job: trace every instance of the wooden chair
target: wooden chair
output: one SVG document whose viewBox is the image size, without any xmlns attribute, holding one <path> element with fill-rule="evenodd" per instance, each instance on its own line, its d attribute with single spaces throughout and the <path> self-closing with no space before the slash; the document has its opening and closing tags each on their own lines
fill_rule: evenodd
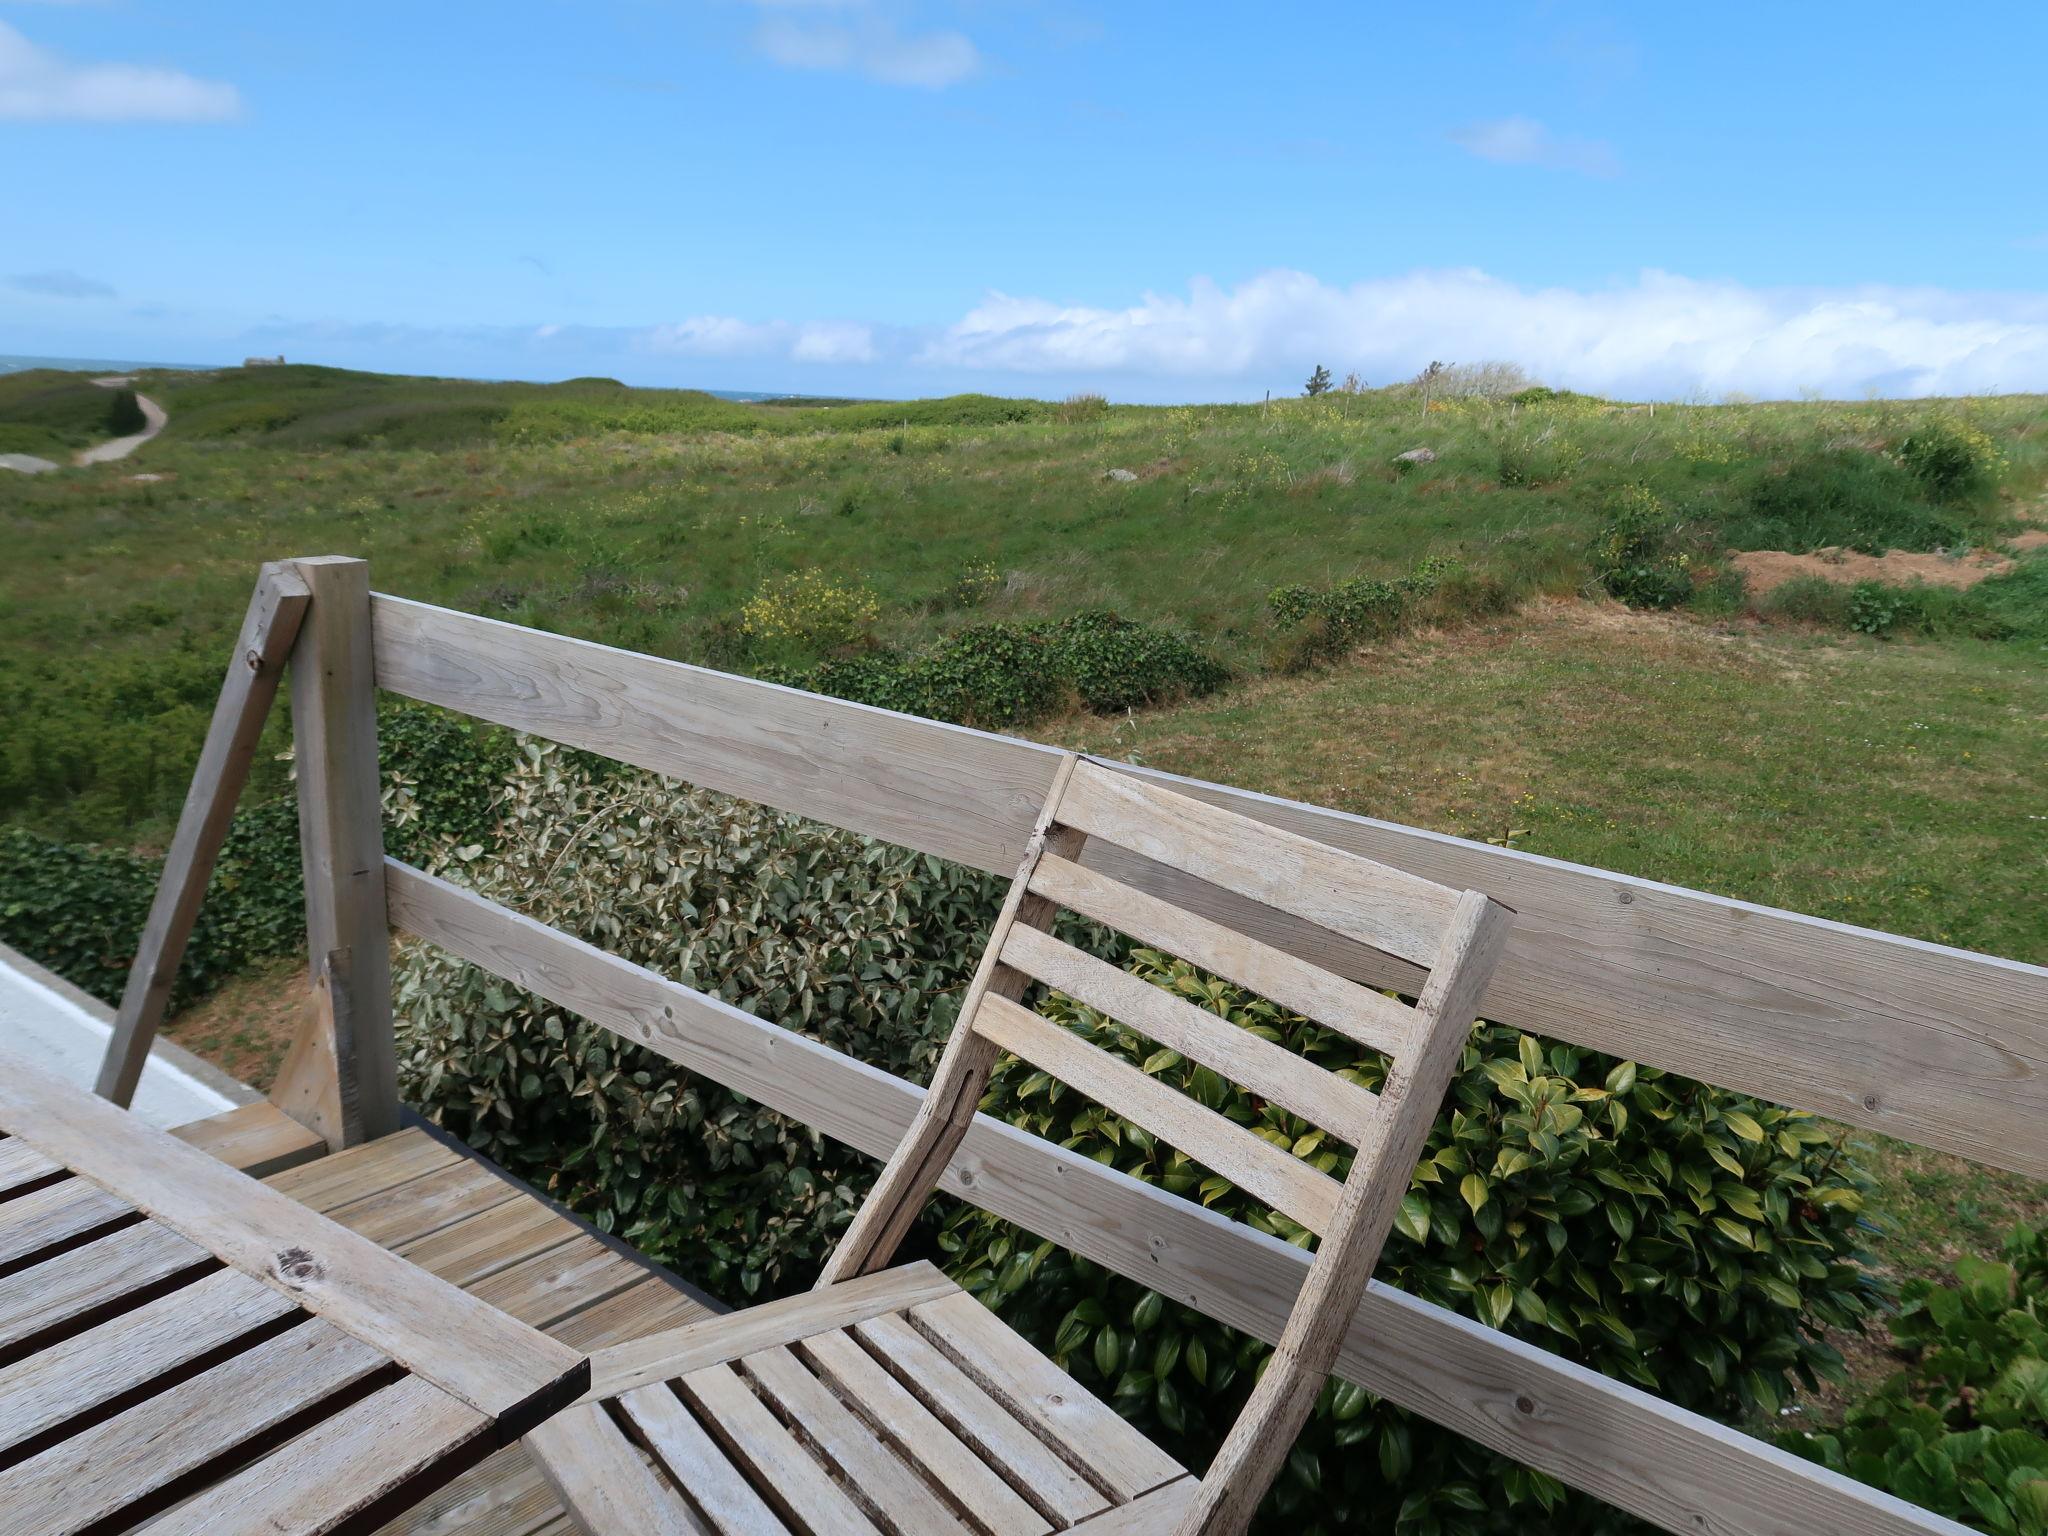
<svg viewBox="0 0 2048 1536">
<path fill-rule="evenodd" d="M 1092 1536 L 1222 1536 L 1243 1531 L 1311 1410 L 1357 1308 L 1469 1030 L 1511 922 L 1506 908 L 1208 805 L 1087 759 L 1064 760 L 919 1114 L 811 1293 L 620 1346 L 593 1358 L 593 1397 L 527 1437 L 570 1512 L 592 1534 L 717 1531 L 722 1536 L 960 1531 L 1015 1536 L 1070 1529 Z M 951 1162 L 1002 1052 L 1011 1052 L 1121 1115 L 1321 1236 L 1320 1246 L 1273 1358 L 1206 1476 L 1195 1479 L 927 1263 L 885 1268 Z M 1389 1074 L 1376 1094 L 1050 936 L 1062 907 L 1231 980 L 1390 1057 Z M 1091 837 L 1426 968 L 1429 976 L 1413 1008 L 1240 932 L 1080 865 L 1079 851 Z M 1020 1004 L 1034 980 L 1055 988 L 1319 1126 L 1357 1151 L 1342 1183 Z"/>
</svg>

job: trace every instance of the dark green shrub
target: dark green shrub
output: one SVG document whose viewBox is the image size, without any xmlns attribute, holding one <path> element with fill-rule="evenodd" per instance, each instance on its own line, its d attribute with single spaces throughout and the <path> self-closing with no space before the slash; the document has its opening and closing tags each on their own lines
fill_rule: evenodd
<svg viewBox="0 0 2048 1536">
<path fill-rule="evenodd" d="M 1723 1416 L 1777 1409 L 1791 1384 L 1837 1374 L 1841 1362 L 1819 1329 L 1857 1326 L 1871 1302 L 1856 1250 L 1863 1182 L 1813 1117 L 1485 1023 L 1478 1027 L 1379 1267 L 1378 1278 L 1692 1408 Z M 1087 1384 L 1197 1466 L 1214 1448 L 1249 1389 L 1265 1349 L 1202 1317 L 973 1208 L 955 1208 L 940 1234 L 950 1272 Z M 1301 1533 L 1434 1528 L 1444 1533 L 1569 1528 L 1560 1487 L 1348 1386 L 1328 1387 L 1268 1507 L 1271 1528 Z M 1024 1064 L 1003 1064 L 983 1108 L 1128 1173 L 1299 1243 L 1306 1235 L 1152 1138 Z M 1305 1124 L 1057 994 L 1040 1010 L 1273 1141 L 1343 1174 L 1348 1156 Z M 1142 948 L 1128 962 L 1135 972 L 1372 1088 L 1384 1064 L 1347 1040 Z M 1623 1519 L 1574 1499 L 1570 1520 L 1619 1529 Z"/>
<path fill-rule="evenodd" d="M 1897 462 L 1867 452 L 1845 449 L 1811 452 L 1780 471 L 1763 474 L 1750 483 L 1741 508 L 1724 521 L 1723 538 L 1734 549 L 1773 549 L 1799 553 L 1827 547 L 1843 547 L 1873 554 L 1890 549 L 1925 551 L 1959 544 L 1965 536 L 1960 524 L 1922 501 L 1920 483 Z"/>
<path fill-rule="evenodd" d="M 1228 679 L 1227 669 L 1181 637 L 1099 610 L 1055 621 L 985 624 L 962 629 L 911 655 L 885 652 L 828 661 L 807 670 L 763 668 L 770 680 L 835 696 L 946 721 L 999 729 L 1043 718 L 1070 700 L 1099 713 L 1208 694 Z"/>
<path fill-rule="evenodd" d="M 1590 556 L 1597 576 L 1607 593 L 1634 607 L 1669 608 L 1684 604 L 1692 594 L 1691 558 L 1681 543 L 1681 524 L 1647 486 L 1635 485 L 1623 488 L 1610 503 L 1608 517 L 1595 540 Z"/>
<path fill-rule="evenodd" d="M 1462 580 L 1465 574 L 1460 562 L 1433 557 L 1422 562 L 1409 575 L 1391 580 L 1356 577 L 1323 590 L 1296 584 L 1275 589 L 1267 599 L 1276 627 L 1285 638 L 1275 653 L 1274 664 L 1281 671 L 1296 671 L 1334 657 L 1364 642 L 1396 632 L 1412 617 L 1418 602 L 1436 593 L 1449 581 Z"/>
<path fill-rule="evenodd" d="M 1989 489 L 2004 461 L 1993 439 L 1982 430 L 1952 417 L 1937 416 L 1921 424 L 1897 446 L 1898 461 L 1935 499 L 1948 502 L 1963 502 Z"/>
<path fill-rule="evenodd" d="M 1002 893 L 994 878 L 792 816 L 627 770 L 601 778 L 565 749 L 538 741 L 525 746 L 499 805 L 500 842 L 495 852 L 444 858 L 446 873 L 540 919 L 893 1072 L 927 1079 Z M 807 1285 L 873 1176 L 874 1164 L 806 1127 L 422 945 L 401 951 L 396 989 L 405 1097 L 479 1149 L 651 1254 L 735 1301 Z"/>
<path fill-rule="evenodd" d="M 1850 587 L 1821 577 L 1805 576 L 1784 582 L 1757 600 L 1757 612 L 1766 618 L 1844 629 L 1849 627 Z"/>
<path fill-rule="evenodd" d="M 1913 1362 L 1875 1394 L 1851 1408 L 1839 1429 L 1782 1437 L 1782 1443 L 1814 1460 L 1942 1515 L 2003 1536 L 2044 1536 L 2048 1531 L 2048 1238 L 2022 1225 L 2008 1238 L 2004 1263 L 1965 1258 L 1955 1265 L 1955 1285 L 1909 1281 L 1892 1332 L 1897 1343 L 1914 1353 Z"/>
<path fill-rule="evenodd" d="M 147 419 L 132 388 L 121 388 L 113 392 L 106 415 L 106 425 L 109 435 L 117 437 L 141 433 L 147 426 Z"/>
</svg>

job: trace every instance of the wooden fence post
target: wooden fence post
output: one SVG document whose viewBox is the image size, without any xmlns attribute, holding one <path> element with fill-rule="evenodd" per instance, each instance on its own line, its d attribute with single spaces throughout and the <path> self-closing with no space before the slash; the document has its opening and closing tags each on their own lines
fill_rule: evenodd
<svg viewBox="0 0 2048 1536">
<path fill-rule="evenodd" d="M 272 563 L 261 571 L 230 662 L 143 933 L 140 938 L 95 1088 L 99 1094 L 124 1107 L 130 1104 L 165 1012 L 191 933 L 308 602 L 309 593 L 294 569 Z"/>
<path fill-rule="evenodd" d="M 350 557 L 317 557 L 291 562 L 311 592 L 311 606 L 292 657 L 292 708 L 313 1005 L 269 1095 L 278 1106 L 323 1137 L 336 1149 L 393 1133 L 400 1127 L 390 995 L 390 965 L 381 826 L 381 798 L 367 563 Z"/>
</svg>

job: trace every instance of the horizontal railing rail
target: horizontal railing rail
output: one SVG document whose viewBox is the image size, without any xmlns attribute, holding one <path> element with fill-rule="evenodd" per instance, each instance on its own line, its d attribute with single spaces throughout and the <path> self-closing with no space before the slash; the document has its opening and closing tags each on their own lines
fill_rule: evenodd
<svg viewBox="0 0 2048 1536">
<path fill-rule="evenodd" d="M 1337 1369 L 1348 1380 L 1669 1530 L 1723 1536 L 1960 1536 L 1966 1528 L 1459 1315 L 1375 1282 L 1352 1323 Z M 879 1159 L 907 1133 L 924 1093 L 908 1082 L 403 863 L 386 860 L 386 893 L 393 924 L 472 964 Z M 1310 1263 L 1307 1253 L 983 1114 L 977 1118 L 941 1185 L 955 1195 L 1268 1343 L 1276 1342 Z"/>
<path fill-rule="evenodd" d="M 1478 888 L 1518 911 L 1516 928 L 1485 1004 L 1488 1018 L 2034 1176 L 2048 1174 L 2048 970 L 1271 797 L 1134 769 L 1199 797 L 1458 888 Z M 376 681 L 387 690 L 996 873 L 1013 871 L 1058 761 L 1057 750 L 380 595 L 372 600 Z M 1098 850 L 1085 861 L 1371 984 L 1401 986 L 1416 974 L 1403 963 L 1124 857 Z"/>
</svg>

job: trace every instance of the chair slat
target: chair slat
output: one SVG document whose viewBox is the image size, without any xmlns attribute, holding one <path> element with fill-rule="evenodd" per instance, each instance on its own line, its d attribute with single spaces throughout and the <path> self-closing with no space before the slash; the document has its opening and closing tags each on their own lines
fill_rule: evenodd
<svg viewBox="0 0 2048 1536">
<path fill-rule="evenodd" d="M 666 1384 L 639 1388 L 620 1397 L 618 1405 L 678 1487 L 687 1489 L 699 1512 L 721 1536 L 787 1536 L 788 1530 Z"/>
<path fill-rule="evenodd" d="M 876 1529 L 838 1485 L 728 1365 L 715 1365 L 682 1378 L 681 1391 L 731 1453 L 751 1470 L 754 1481 L 778 1501 L 791 1525 L 806 1536 L 880 1536 Z"/>
<path fill-rule="evenodd" d="M 1313 1232 L 1324 1232 L 1334 1214 L 1342 1185 L 1269 1142 L 1046 1019 L 1007 1000 L 990 995 L 974 1018 L 973 1027 L 988 1040 L 1041 1068 L 1109 1110 L 1141 1126 Z"/>
<path fill-rule="evenodd" d="M 1014 1332 L 975 1297 L 957 1291 L 951 1296 L 913 1308 L 913 1321 L 982 1386 L 1043 1437 L 1065 1448 L 1069 1459 L 1085 1463 L 1122 1500 L 1129 1500 L 1186 1475 L 1178 1463 Z"/>
<path fill-rule="evenodd" d="M 1435 964 L 1457 896 L 1449 888 L 1084 760 L 1076 767 L 1057 809 L 1060 823 L 1426 968 Z"/>
<path fill-rule="evenodd" d="M 1296 1054 L 1125 970 L 1084 953 L 1038 929 L 1012 929 L 1001 954 L 1005 963 L 1131 1027 L 1152 1040 L 1214 1070 L 1226 1078 L 1333 1133 L 1350 1146 L 1358 1146 L 1374 1113 L 1376 1097 L 1368 1090 L 1320 1068 Z"/>
<path fill-rule="evenodd" d="M 743 1369 L 763 1395 L 818 1453 L 830 1461 L 865 1503 L 876 1509 L 887 1530 L 924 1536 L 976 1536 L 973 1530 L 941 1502 L 915 1471 L 869 1430 L 836 1395 L 817 1378 L 784 1346 L 746 1356 Z"/>
<path fill-rule="evenodd" d="M 1070 860 L 1047 854 L 1037 863 L 1029 888 L 1067 909 L 1111 927 L 1147 945 L 1168 952 L 1333 1029 L 1368 1047 L 1392 1055 L 1407 1047 L 1416 1028 L 1413 1010 L 1403 1003 L 1249 936 Z"/>
<path fill-rule="evenodd" d="M 834 1330 L 805 1339 L 795 1347 L 848 1400 L 857 1404 L 875 1428 L 967 1508 L 992 1536 L 1045 1536 L 1053 1527 L 893 1376 L 845 1332 Z"/>
<path fill-rule="evenodd" d="M 712 1530 L 630 1445 L 601 1405 L 589 1402 L 567 1409 L 528 1434 L 526 1440 L 549 1483 L 582 1531 L 650 1536 L 716 1536 Z"/>
</svg>

